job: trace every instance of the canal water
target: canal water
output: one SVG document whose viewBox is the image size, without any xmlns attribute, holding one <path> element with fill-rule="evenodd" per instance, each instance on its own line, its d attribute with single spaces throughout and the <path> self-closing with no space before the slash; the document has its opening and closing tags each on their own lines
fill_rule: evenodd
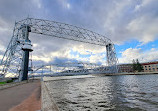
<svg viewBox="0 0 158 111">
<path fill-rule="evenodd" d="M 56 102 L 58 106 L 61 111 L 114 111 L 158 111 L 158 75 L 123 75 L 121 76 L 97 76 L 93 78 L 72 79 L 64 80 L 60 80 L 52 81 L 48 82 L 49 90 L 51 91 L 51 95 Z"/>
</svg>

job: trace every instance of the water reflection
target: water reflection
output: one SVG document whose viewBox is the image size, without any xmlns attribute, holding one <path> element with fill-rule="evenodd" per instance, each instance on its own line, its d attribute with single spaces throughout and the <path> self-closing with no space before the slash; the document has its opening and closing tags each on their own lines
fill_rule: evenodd
<svg viewBox="0 0 158 111">
<path fill-rule="evenodd" d="M 132 110 L 136 111 L 145 110 L 155 111 L 158 110 L 158 81 L 157 79 L 158 75 L 143 75 L 139 76 L 131 75 L 127 75 L 125 76 L 110 76 L 91 78 L 76 79 L 64 80 L 52 81 L 48 83 L 49 89 L 51 90 L 52 96 L 56 101 L 61 111 L 95 111 L 114 110 Z"/>
</svg>

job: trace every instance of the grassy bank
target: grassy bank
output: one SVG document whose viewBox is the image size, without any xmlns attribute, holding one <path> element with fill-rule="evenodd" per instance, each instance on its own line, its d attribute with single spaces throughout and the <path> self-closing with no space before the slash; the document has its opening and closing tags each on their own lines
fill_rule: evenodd
<svg viewBox="0 0 158 111">
<path fill-rule="evenodd" d="M 2 84 L 6 84 L 6 82 L 0 82 L 0 86 Z"/>
<path fill-rule="evenodd" d="M 0 85 L 13 82 L 13 80 L 6 80 L 8 81 L 0 82 Z"/>
</svg>

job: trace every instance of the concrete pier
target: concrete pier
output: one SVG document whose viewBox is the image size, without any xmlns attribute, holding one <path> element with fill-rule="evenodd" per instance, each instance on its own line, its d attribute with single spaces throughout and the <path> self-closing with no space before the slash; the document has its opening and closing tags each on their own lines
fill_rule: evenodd
<svg viewBox="0 0 158 111">
<path fill-rule="evenodd" d="M 41 94 L 42 98 L 42 111 L 59 111 L 59 109 L 51 95 L 46 81 L 43 81 L 41 82 L 42 86 L 42 96 Z"/>
</svg>

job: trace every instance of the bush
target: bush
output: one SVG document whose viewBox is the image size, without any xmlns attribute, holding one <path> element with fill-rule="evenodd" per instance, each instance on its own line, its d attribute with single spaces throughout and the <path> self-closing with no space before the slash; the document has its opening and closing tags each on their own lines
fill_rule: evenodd
<svg viewBox="0 0 158 111">
<path fill-rule="evenodd" d="M 6 83 L 10 83 L 14 81 L 12 80 L 7 80 Z"/>
</svg>

